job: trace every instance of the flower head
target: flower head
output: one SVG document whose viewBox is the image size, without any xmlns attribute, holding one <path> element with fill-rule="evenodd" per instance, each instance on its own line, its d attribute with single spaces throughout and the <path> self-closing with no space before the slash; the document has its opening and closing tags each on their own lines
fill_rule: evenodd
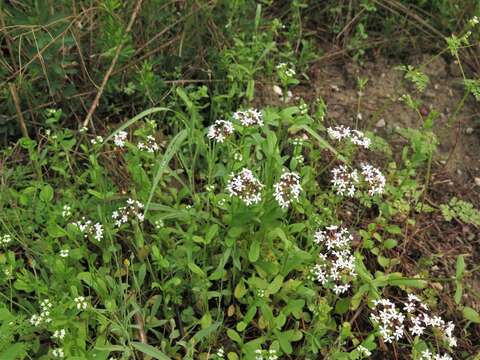
<svg viewBox="0 0 480 360">
<path fill-rule="evenodd" d="M 338 141 L 346 140 L 350 140 L 354 144 L 363 147 L 367 149 L 370 147 L 371 143 L 370 139 L 364 135 L 364 133 L 358 130 L 352 130 L 351 128 L 342 125 L 334 127 L 335 128 L 330 127 L 326 130 L 331 138 Z"/>
<path fill-rule="evenodd" d="M 127 137 L 127 132 L 123 131 L 120 131 L 114 135 L 114 143 L 116 146 L 121 148 L 125 146 L 125 142 Z"/>
<path fill-rule="evenodd" d="M 355 259 L 350 249 L 350 243 L 353 238 L 345 228 L 340 228 L 336 226 L 329 226 L 324 230 L 320 230 L 315 233 L 314 242 L 325 249 L 319 255 L 319 260 L 316 265 L 311 269 L 312 278 L 322 284 L 322 286 L 330 288 L 338 295 L 347 292 L 350 287 L 350 281 L 356 277 Z"/>
<path fill-rule="evenodd" d="M 264 186 L 253 174 L 251 170 L 244 168 L 236 175 L 231 178 L 227 185 L 227 190 L 231 197 L 236 196 L 243 200 L 246 205 L 258 204 L 261 200 L 261 191 Z"/>
<path fill-rule="evenodd" d="M 151 153 L 153 153 L 159 150 L 159 148 L 160 148 L 155 139 L 154 136 L 150 135 L 148 135 L 145 142 L 140 142 L 137 144 L 137 148 L 140 150 L 145 151 Z"/>
<path fill-rule="evenodd" d="M 288 208 L 292 201 L 297 201 L 302 188 L 300 184 L 300 177 L 297 173 L 291 172 L 285 172 L 280 176 L 280 181 L 274 184 L 274 196 L 277 201 L 281 207 L 285 209 Z"/>
<path fill-rule="evenodd" d="M 239 121 L 243 126 L 248 127 L 255 126 L 255 125 L 259 126 L 263 126 L 263 117 L 261 112 L 256 109 L 251 108 L 253 109 L 249 109 L 242 111 L 238 111 L 233 114 L 233 119 Z"/>
<path fill-rule="evenodd" d="M 144 220 L 143 210 L 144 206 L 141 202 L 128 198 L 126 206 L 121 207 L 117 210 L 112 213 L 112 217 L 115 221 L 115 225 L 118 227 L 132 219 L 136 219 L 141 222 L 145 221 Z"/>
<path fill-rule="evenodd" d="M 370 188 L 369 187 L 368 193 L 372 196 L 383 193 L 385 188 L 386 180 L 382 173 L 381 173 L 379 169 L 374 167 L 369 164 L 363 163 L 361 166 L 362 170 L 361 173 L 366 181 Z"/>
<path fill-rule="evenodd" d="M 357 170 L 349 171 L 345 165 L 341 165 L 331 171 L 333 176 L 331 181 L 335 190 L 336 190 L 337 194 L 342 195 L 346 195 L 352 197 L 354 196 L 356 190 L 356 186 L 359 182 L 359 178 Z"/>
<path fill-rule="evenodd" d="M 94 223 L 90 220 L 88 220 L 84 217 L 81 217 L 83 218 L 79 221 L 72 223 L 75 226 L 83 233 L 85 238 L 87 238 L 91 237 L 95 240 L 97 241 L 101 241 L 103 239 L 104 231 L 103 225 L 99 223 Z"/>
<path fill-rule="evenodd" d="M 233 134 L 234 128 L 233 130 L 233 125 L 230 121 L 222 120 L 216 120 L 208 129 L 207 137 L 211 140 L 215 140 L 217 142 L 222 143 L 224 142 L 226 138 Z"/>
</svg>

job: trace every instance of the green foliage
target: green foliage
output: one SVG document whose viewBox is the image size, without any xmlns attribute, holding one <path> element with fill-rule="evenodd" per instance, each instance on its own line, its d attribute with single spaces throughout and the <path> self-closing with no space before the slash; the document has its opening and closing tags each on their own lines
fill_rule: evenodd
<svg viewBox="0 0 480 360">
<path fill-rule="evenodd" d="M 453 197 L 448 204 L 444 204 L 440 205 L 441 212 L 446 221 L 451 221 L 455 218 L 465 223 L 472 224 L 479 226 L 480 224 L 480 212 L 476 209 L 475 209 L 471 203 Z"/>
</svg>

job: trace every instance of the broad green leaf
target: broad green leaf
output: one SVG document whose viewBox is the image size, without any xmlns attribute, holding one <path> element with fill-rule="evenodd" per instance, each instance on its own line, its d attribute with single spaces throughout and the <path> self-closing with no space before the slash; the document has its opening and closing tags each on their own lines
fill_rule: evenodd
<svg viewBox="0 0 480 360">
<path fill-rule="evenodd" d="M 470 307 L 464 307 L 463 310 L 463 314 L 464 318 L 468 320 L 477 324 L 480 324 L 480 316 L 477 311 Z"/>
<path fill-rule="evenodd" d="M 249 251 L 248 257 L 250 262 L 254 263 L 255 262 L 258 260 L 260 253 L 260 242 L 256 239 L 252 241 Z"/>
</svg>

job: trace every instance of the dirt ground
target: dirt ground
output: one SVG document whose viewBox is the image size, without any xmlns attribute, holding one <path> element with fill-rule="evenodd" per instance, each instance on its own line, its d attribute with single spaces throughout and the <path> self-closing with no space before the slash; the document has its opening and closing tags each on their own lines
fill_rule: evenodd
<svg viewBox="0 0 480 360">
<path fill-rule="evenodd" d="M 433 173 L 427 197 L 437 204 L 447 203 L 454 196 L 471 203 L 480 210 L 480 104 L 470 94 L 460 109 L 457 109 L 465 93 L 457 64 L 449 64 L 441 57 L 411 58 L 407 64 L 417 66 L 428 63 L 422 70 L 429 76 L 428 86 L 422 94 L 417 93 L 412 84 L 403 79 L 404 72 L 396 68 L 403 64 L 382 58 L 361 65 L 348 61 L 314 65 L 308 75 L 310 82 L 293 88 L 290 102 L 296 105 L 301 97 L 308 103 L 322 97 L 328 106 L 326 123 L 331 124 L 340 123 L 354 128 L 358 120 L 358 129 L 372 131 L 389 141 L 395 150 L 400 151 L 405 144 L 395 131 L 397 127 L 419 128 L 423 121 L 418 114 L 399 99 L 403 94 L 411 94 L 422 101 L 421 113 L 425 118 L 432 109 L 440 114 L 434 123 L 433 130 L 438 138 L 438 147 L 433 166 Z M 405 228 L 404 247 L 401 257 L 400 269 L 404 274 L 417 275 L 426 264 L 418 264 L 421 258 L 433 259 L 429 267 L 429 276 L 435 279 L 430 282 L 430 287 L 440 295 L 443 310 L 458 323 L 465 322 L 453 299 L 455 287 L 452 277 L 458 255 L 464 255 L 468 270 L 477 267 L 480 262 L 480 229 L 474 225 L 464 224 L 457 221 L 446 222 L 438 212 L 428 214 L 416 214 L 416 225 L 411 227 L 400 221 L 399 225 Z M 480 312 L 480 271 L 475 271 L 465 276 L 462 303 Z M 261 105 L 281 105 L 282 101 L 270 85 L 262 85 L 259 90 Z M 480 326 L 476 326 L 477 335 L 462 340 L 461 349 L 480 350 Z M 359 103 L 357 78 L 369 79 Z"/>
</svg>

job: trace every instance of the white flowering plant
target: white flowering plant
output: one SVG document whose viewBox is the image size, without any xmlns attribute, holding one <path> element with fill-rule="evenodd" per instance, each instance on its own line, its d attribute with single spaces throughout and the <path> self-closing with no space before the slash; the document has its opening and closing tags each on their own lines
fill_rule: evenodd
<svg viewBox="0 0 480 360">
<path fill-rule="evenodd" d="M 414 224 L 412 214 L 443 213 L 424 203 L 425 184 L 418 181 L 416 172 L 426 165 L 436 146 L 429 128 L 401 132 L 410 141 L 399 160 L 394 158 L 386 143 L 372 133 L 337 124 L 325 125 L 326 104 L 320 101 L 322 112 L 303 105 L 284 108 L 246 106 L 227 112 L 202 113 L 204 97 L 187 89 L 178 89 L 180 103 L 175 109 L 151 108 L 104 135 L 59 130 L 49 135 L 40 154 L 35 140 L 21 139 L 18 146 L 31 160 L 28 164 L 16 159 L 12 153 L 2 152 L 3 162 L 15 164 L 18 173 L 1 173 L 0 289 L 5 296 L 0 299 L 0 353 L 13 349 L 24 359 L 27 353 L 36 358 L 139 358 L 144 354 L 160 359 L 182 356 L 187 359 L 272 359 L 301 358 L 363 359 L 372 356 L 388 358 L 389 354 L 403 352 L 415 359 L 452 359 L 463 342 L 455 312 L 442 306 L 427 269 L 402 274 L 401 264 Z M 459 260 L 455 277 L 455 302 L 463 308 L 468 328 L 480 322 L 475 310 L 462 302 L 465 263 Z M 164 127 L 151 124 L 157 117 L 170 125 Z M 77 157 L 74 167 L 67 164 Z"/>
</svg>

